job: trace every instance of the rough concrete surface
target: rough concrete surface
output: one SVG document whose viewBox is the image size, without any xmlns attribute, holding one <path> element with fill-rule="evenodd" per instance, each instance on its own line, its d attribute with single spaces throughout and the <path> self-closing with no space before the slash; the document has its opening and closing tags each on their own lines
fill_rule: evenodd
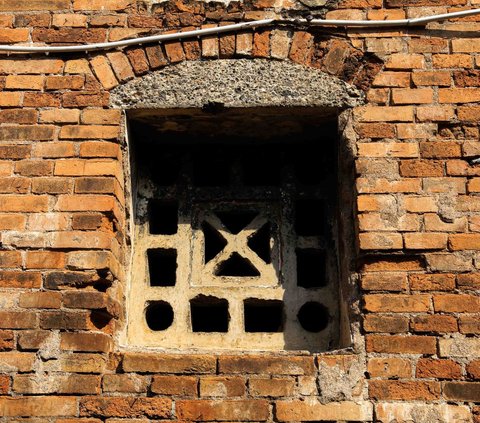
<svg viewBox="0 0 480 423">
<path fill-rule="evenodd" d="M 226 107 L 287 106 L 301 106 L 342 108 L 353 107 L 362 103 L 363 93 L 337 78 L 316 70 L 292 63 L 259 59 L 252 60 L 238 59 L 230 60 L 186 62 L 160 70 L 136 79 L 114 89 L 111 94 L 111 106 L 130 109 L 149 108 L 198 108 L 211 103 L 220 103 Z"/>
</svg>

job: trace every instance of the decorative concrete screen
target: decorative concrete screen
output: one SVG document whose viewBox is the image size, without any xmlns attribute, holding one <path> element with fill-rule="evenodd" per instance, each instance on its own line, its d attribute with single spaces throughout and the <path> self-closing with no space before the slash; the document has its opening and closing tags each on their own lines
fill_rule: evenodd
<svg viewBox="0 0 480 423">
<path fill-rule="evenodd" d="M 312 126 L 295 118 L 285 119 L 283 130 L 266 131 L 270 124 L 266 116 L 245 114 L 243 119 L 258 121 L 256 136 L 242 134 L 235 119 L 230 122 L 231 135 L 227 138 L 216 115 L 210 110 L 193 118 L 188 115 L 158 118 L 155 123 L 132 120 L 133 165 L 136 172 L 134 247 L 130 293 L 128 339 L 134 345 L 180 348 L 255 350 L 301 350 L 324 351 L 336 344 L 338 336 L 338 300 L 335 235 L 336 155 L 335 145 L 336 125 L 329 122 Z M 269 132 L 273 132 L 275 137 L 264 137 Z"/>
</svg>

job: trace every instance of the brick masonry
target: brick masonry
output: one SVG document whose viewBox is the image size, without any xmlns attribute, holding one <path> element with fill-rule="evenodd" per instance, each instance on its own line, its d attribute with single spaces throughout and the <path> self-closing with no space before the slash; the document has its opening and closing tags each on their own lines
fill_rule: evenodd
<svg viewBox="0 0 480 423">
<path fill-rule="evenodd" d="M 110 423 L 145 421 L 279 421 L 480 422 L 479 258 L 480 242 L 480 169 L 472 160 L 480 155 L 478 120 L 480 116 L 480 44 L 477 37 L 480 18 L 472 17 L 418 28 L 302 30 L 280 27 L 88 54 L 39 56 L 3 55 L 0 59 L 0 410 L 1 422 Z M 290 61 L 331 74 L 365 91 L 366 103 L 354 109 L 351 124 L 355 135 L 355 251 L 359 299 L 353 348 L 333 354 L 175 354 L 125 351 L 117 341 L 125 319 L 126 220 L 122 112 L 109 108 L 109 91 L 119 85 L 180 61 L 256 58 Z M 134 0 L 29 0 L 0 2 L 0 43 L 98 43 L 166 31 L 177 31 L 286 14 L 297 16 L 312 12 L 293 0 L 219 4 L 176 0 L 154 5 Z M 465 0 L 436 1 L 376 0 L 341 0 L 325 12 L 326 17 L 344 19 L 397 19 L 476 7 Z"/>
</svg>

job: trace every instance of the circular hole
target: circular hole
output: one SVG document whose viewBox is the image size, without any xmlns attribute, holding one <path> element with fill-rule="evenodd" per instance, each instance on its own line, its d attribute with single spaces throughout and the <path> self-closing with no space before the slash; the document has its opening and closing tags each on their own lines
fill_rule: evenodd
<svg viewBox="0 0 480 423">
<path fill-rule="evenodd" d="M 297 315 L 298 320 L 303 328 L 307 331 L 312 332 L 319 332 L 323 330 L 328 326 L 329 320 L 329 316 L 328 309 L 323 305 L 317 302 L 306 302 L 300 309 Z"/>
<path fill-rule="evenodd" d="M 173 322 L 174 317 L 174 313 L 172 308 L 170 304 L 166 302 L 162 301 L 157 301 L 148 303 L 145 313 L 145 318 L 148 326 L 151 330 L 155 331 L 159 331 L 164 330 L 170 327 Z"/>
</svg>

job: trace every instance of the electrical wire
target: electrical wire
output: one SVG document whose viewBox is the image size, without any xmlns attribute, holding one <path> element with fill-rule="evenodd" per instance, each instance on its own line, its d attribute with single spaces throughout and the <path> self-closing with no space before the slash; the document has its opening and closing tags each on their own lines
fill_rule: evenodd
<svg viewBox="0 0 480 423">
<path fill-rule="evenodd" d="M 275 24 L 283 25 L 309 27 L 321 26 L 322 27 L 330 26 L 335 27 L 363 27 L 368 28 L 383 27 L 421 26 L 428 23 L 463 17 L 476 15 L 480 14 L 480 9 L 473 9 L 462 11 L 428 16 L 419 18 L 392 20 L 340 20 L 318 19 L 267 19 L 251 21 L 228 25 L 194 30 L 189 31 L 155 35 L 110 42 L 68 46 L 35 46 L 13 45 L 0 45 L 0 52 L 13 53 L 59 53 L 84 52 L 106 50 L 134 45 L 140 45 L 150 43 L 162 43 L 172 41 L 178 41 L 183 39 L 200 38 L 205 36 L 256 28 L 263 27 Z"/>
</svg>

